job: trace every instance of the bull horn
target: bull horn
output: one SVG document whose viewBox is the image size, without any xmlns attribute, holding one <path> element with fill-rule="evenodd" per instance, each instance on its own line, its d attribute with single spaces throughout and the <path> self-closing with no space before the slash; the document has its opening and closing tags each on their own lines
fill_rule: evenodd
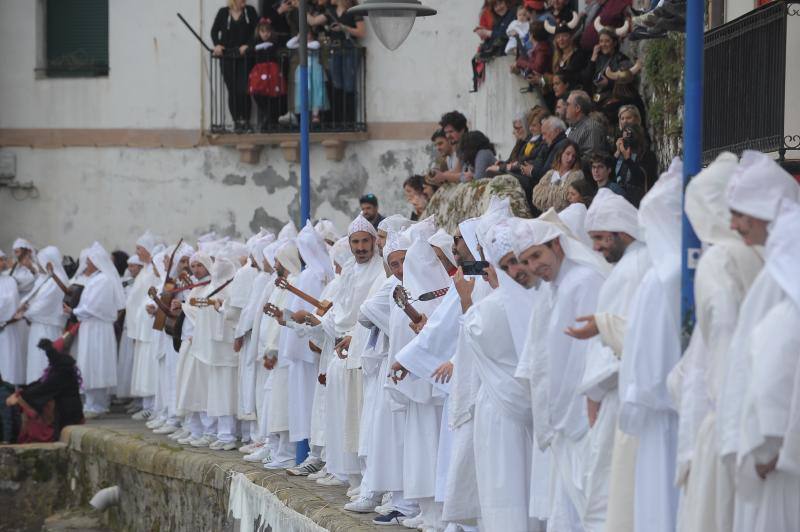
<svg viewBox="0 0 800 532">
<path fill-rule="evenodd" d="M 547 32 L 552 35 L 555 34 L 556 26 L 550 23 L 548 19 L 544 19 L 544 27 Z"/>
<path fill-rule="evenodd" d="M 605 29 L 606 30 L 612 31 L 612 28 L 604 26 L 600 21 L 600 18 L 599 13 L 594 19 L 593 23 L 594 29 L 595 29 L 597 33 Z"/>
<path fill-rule="evenodd" d="M 629 18 L 626 18 L 622 26 L 614 30 L 616 35 L 620 38 L 624 38 L 626 36 L 630 33 L 631 27 L 631 22 Z"/>
<path fill-rule="evenodd" d="M 579 22 L 580 19 L 577 12 L 573 10 L 572 15 L 572 19 L 567 24 L 569 28 L 574 30 L 577 26 Z"/>
</svg>

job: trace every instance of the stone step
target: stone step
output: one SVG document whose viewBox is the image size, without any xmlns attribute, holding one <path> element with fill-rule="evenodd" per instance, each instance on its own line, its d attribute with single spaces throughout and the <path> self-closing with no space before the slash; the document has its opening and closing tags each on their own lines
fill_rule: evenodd
<svg viewBox="0 0 800 532">
<path fill-rule="evenodd" d="M 111 529 L 103 525 L 102 520 L 103 515 L 90 508 L 84 509 L 77 509 L 65 511 L 51 516 L 46 519 L 42 528 L 42 532 L 111 532 Z"/>
</svg>

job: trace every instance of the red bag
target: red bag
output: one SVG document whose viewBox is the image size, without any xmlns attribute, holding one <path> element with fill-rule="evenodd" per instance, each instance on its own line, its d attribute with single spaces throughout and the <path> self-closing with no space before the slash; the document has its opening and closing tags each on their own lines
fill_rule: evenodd
<svg viewBox="0 0 800 532">
<path fill-rule="evenodd" d="M 250 95 L 259 96 L 272 97 L 285 96 L 287 92 L 286 81 L 278 63 L 276 62 L 265 62 L 256 64 L 250 71 L 248 87 Z"/>
</svg>

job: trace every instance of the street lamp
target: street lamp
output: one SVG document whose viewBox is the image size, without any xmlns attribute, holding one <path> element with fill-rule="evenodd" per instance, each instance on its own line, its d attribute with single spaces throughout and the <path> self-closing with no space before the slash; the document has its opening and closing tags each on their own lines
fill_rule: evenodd
<svg viewBox="0 0 800 532">
<path fill-rule="evenodd" d="M 423 5 L 417 0 L 366 0 L 363 4 L 350 8 L 347 12 L 370 17 L 370 23 L 373 30 L 382 44 L 389 50 L 395 50 L 405 41 L 413 26 L 416 17 L 436 15 L 437 11 Z"/>
</svg>

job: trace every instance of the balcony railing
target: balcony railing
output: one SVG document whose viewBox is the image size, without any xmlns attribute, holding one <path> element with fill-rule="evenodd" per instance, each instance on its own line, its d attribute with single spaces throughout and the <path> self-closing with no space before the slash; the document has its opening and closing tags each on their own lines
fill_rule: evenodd
<svg viewBox="0 0 800 532">
<path fill-rule="evenodd" d="M 705 33 L 704 85 L 703 160 L 710 163 L 721 151 L 740 152 L 748 148 L 767 152 L 779 152 L 782 159 L 786 149 L 792 149 L 792 138 L 797 143 L 798 137 L 789 131 L 798 124 L 787 124 L 787 104 L 786 95 L 787 69 L 792 59 L 787 60 L 787 20 L 790 15 L 796 18 L 797 5 L 792 2 L 779 1 L 765 5 L 730 22 Z"/>
<path fill-rule="evenodd" d="M 282 49 L 268 52 L 260 51 L 243 56 L 211 57 L 210 66 L 210 131 L 215 134 L 236 133 L 291 133 L 299 131 L 298 55 L 296 50 Z M 316 50 L 309 50 L 309 102 L 311 110 L 311 130 L 319 132 L 353 132 L 366 131 L 365 49 L 361 47 L 328 45 Z"/>
</svg>

